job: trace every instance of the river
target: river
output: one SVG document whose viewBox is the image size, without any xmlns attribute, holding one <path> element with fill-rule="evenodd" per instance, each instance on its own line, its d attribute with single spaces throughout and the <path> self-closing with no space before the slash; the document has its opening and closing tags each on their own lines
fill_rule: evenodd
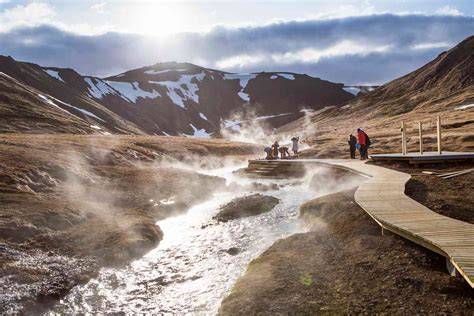
<svg viewBox="0 0 474 316">
<path fill-rule="evenodd" d="M 246 191 L 233 192 L 224 190 L 213 195 L 208 201 L 195 205 L 182 215 L 157 222 L 165 236 L 158 246 L 143 257 L 132 262 L 123 268 L 103 268 L 97 277 L 85 284 L 76 287 L 53 308 L 50 314 L 61 313 L 115 313 L 119 312 L 132 313 L 216 313 L 223 298 L 228 294 L 236 280 L 246 269 L 249 263 L 277 240 L 305 230 L 299 218 L 299 206 L 304 202 L 316 197 L 316 193 L 310 190 L 307 181 L 264 179 L 248 179 L 239 177 L 232 173 L 235 167 L 205 171 L 204 173 L 225 177 L 228 184 L 233 182 L 242 185 L 257 182 L 264 184 L 275 183 L 281 186 L 279 190 L 263 192 L 282 200 L 272 211 L 259 215 L 206 226 L 217 212 L 220 206 L 239 196 L 256 192 Z M 237 253 L 232 255 L 226 251 L 234 247 Z"/>
</svg>

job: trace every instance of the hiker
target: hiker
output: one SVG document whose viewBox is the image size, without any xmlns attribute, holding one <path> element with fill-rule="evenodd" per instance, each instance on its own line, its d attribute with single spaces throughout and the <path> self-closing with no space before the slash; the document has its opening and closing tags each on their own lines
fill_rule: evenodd
<svg viewBox="0 0 474 316">
<path fill-rule="evenodd" d="M 265 158 L 266 160 L 270 160 L 273 159 L 272 152 L 272 148 L 267 146 L 267 147 L 264 148 L 264 152 L 266 153 L 266 157 Z"/>
<path fill-rule="evenodd" d="M 281 159 L 284 159 L 290 156 L 290 154 L 288 150 L 288 147 L 284 146 L 280 147 L 279 150 Z"/>
<path fill-rule="evenodd" d="M 349 136 L 348 142 L 350 149 L 350 157 L 351 159 L 355 159 L 356 146 L 357 142 L 357 138 L 351 134 Z"/>
<path fill-rule="evenodd" d="M 291 139 L 292 143 L 292 150 L 294 154 L 295 157 L 298 157 L 298 152 L 299 146 L 298 141 L 299 143 L 299 137 L 294 137 Z"/>
<path fill-rule="evenodd" d="M 278 159 L 279 147 L 278 140 L 277 142 L 276 140 L 272 146 L 272 154 L 274 159 Z"/>
<path fill-rule="evenodd" d="M 361 158 L 359 159 L 364 160 L 368 159 L 368 147 L 370 143 L 368 136 L 361 128 L 358 128 L 357 131 L 357 142 L 360 146 L 360 150 L 359 148 Z"/>
</svg>

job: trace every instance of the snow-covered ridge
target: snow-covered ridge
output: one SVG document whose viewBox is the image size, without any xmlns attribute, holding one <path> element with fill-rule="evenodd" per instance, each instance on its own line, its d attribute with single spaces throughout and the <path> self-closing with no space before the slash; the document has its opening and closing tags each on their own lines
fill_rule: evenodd
<svg viewBox="0 0 474 316">
<path fill-rule="evenodd" d="M 50 76 L 60 81 L 65 83 L 65 82 L 60 76 L 58 71 L 56 71 L 48 69 L 43 69 L 44 73 L 45 72 Z"/>
<path fill-rule="evenodd" d="M 279 73 L 274 75 L 273 75 L 269 78 L 273 80 L 279 78 L 277 77 L 282 77 L 289 80 L 295 80 L 295 76 L 293 74 Z"/>
<path fill-rule="evenodd" d="M 174 71 L 181 72 L 189 70 L 187 69 L 166 69 L 164 70 L 159 70 L 161 71 L 155 70 L 149 70 L 143 72 L 146 74 L 155 75 L 170 72 Z"/>
</svg>

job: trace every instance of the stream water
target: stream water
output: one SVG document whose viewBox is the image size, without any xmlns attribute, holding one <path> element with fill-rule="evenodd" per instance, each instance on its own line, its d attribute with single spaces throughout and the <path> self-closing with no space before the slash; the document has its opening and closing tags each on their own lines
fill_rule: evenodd
<svg viewBox="0 0 474 316">
<path fill-rule="evenodd" d="M 118 312 L 133 313 L 216 313 L 223 298 L 228 294 L 236 280 L 245 270 L 250 261 L 279 239 L 304 230 L 299 217 L 299 206 L 304 202 L 317 196 L 309 188 L 308 184 L 287 180 L 251 180 L 238 177 L 231 172 L 236 168 L 215 169 L 206 173 L 225 177 L 228 183 L 234 182 L 244 185 L 251 182 L 268 183 L 276 183 L 282 186 L 280 190 L 268 191 L 263 193 L 280 199 L 281 203 L 271 211 L 260 215 L 207 226 L 203 228 L 218 211 L 219 207 L 237 197 L 254 192 L 249 191 L 236 193 L 223 191 L 215 194 L 206 202 L 196 205 L 182 215 L 166 219 L 157 223 L 164 232 L 164 238 L 159 246 L 141 258 L 120 269 L 106 268 L 102 269 L 97 277 L 86 284 L 75 288 L 53 308 L 52 313 L 114 313 Z M 230 248 L 236 248 L 238 254 L 232 255 L 226 251 Z"/>
</svg>

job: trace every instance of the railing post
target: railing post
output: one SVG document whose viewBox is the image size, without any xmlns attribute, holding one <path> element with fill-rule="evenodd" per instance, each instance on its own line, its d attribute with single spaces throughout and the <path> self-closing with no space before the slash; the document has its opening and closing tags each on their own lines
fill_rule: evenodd
<svg viewBox="0 0 474 316">
<path fill-rule="evenodd" d="M 440 115 L 438 115 L 437 120 L 437 130 L 438 148 L 438 154 L 440 155 L 442 154 L 441 141 L 441 120 Z"/>
<path fill-rule="evenodd" d="M 403 120 L 401 123 L 402 140 L 402 155 L 406 155 L 407 150 L 406 143 L 406 139 L 405 124 Z"/>
<path fill-rule="evenodd" d="M 422 126 L 422 122 L 419 122 L 419 143 L 420 155 L 423 155 L 423 135 Z"/>
</svg>

